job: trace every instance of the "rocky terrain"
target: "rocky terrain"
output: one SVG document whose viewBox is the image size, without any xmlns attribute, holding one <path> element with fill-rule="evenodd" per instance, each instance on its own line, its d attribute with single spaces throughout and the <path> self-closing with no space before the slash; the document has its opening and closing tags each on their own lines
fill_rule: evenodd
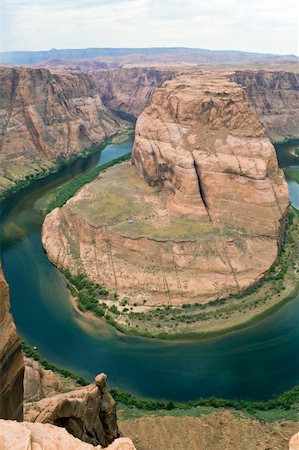
<svg viewBox="0 0 299 450">
<path fill-rule="evenodd" d="M 32 177 L 40 172 L 45 172 L 56 164 L 73 157 L 93 144 L 102 142 L 125 126 L 124 122 L 114 116 L 103 104 L 97 89 L 89 75 L 82 73 L 74 74 L 70 72 L 52 73 L 46 69 L 34 69 L 1 67 L 0 72 L 0 95 L 1 99 L 0 110 L 0 188 L 4 189 L 14 185 L 18 180 Z"/>
<path fill-rule="evenodd" d="M 38 401 L 46 397 L 50 397 L 59 393 L 67 392 L 79 388 L 78 384 L 73 380 L 69 378 L 66 378 L 51 370 L 46 370 L 36 361 L 30 358 L 24 357 L 25 370 L 24 375 L 24 403 Z"/>
<path fill-rule="evenodd" d="M 25 421 L 47 423 L 63 427 L 71 434 L 85 442 L 97 445 L 107 446 L 115 439 L 119 437 L 118 427 L 116 420 L 116 407 L 115 402 L 109 393 L 106 384 L 106 374 L 100 374 L 95 379 L 93 384 L 65 393 L 52 396 L 26 405 Z"/>
<path fill-rule="evenodd" d="M 237 71 L 234 75 L 232 79 L 245 87 L 251 103 L 263 125 L 266 127 L 268 135 L 273 142 L 280 142 L 299 137 L 299 73 L 282 71 L 267 71 Z"/>
<path fill-rule="evenodd" d="M 299 450 L 298 421 L 280 421 L 270 422 L 260 421 L 227 410 L 220 410 L 201 415 L 200 417 L 190 416 L 181 417 L 169 416 L 162 417 L 152 416 L 135 418 L 119 421 L 121 430 L 128 436 L 130 436 L 138 450 L 264 450 Z M 290 437 L 295 433 L 294 437 L 290 441 Z"/>
<path fill-rule="evenodd" d="M 25 419 L 30 422 L 13 422 L 23 420 L 23 386 L 24 364 L 20 342 L 10 310 L 8 287 L 1 270 L 0 275 L 0 419 L 8 420 L 0 420 L 0 450 L 33 449 L 62 450 L 74 448 L 90 449 L 94 448 L 98 449 L 109 446 L 109 450 L 135 450 L 131 440 L 124 438 L 118 439 L 119 433 L 116 418 L 116 409 L 115 402 L 109 393 L 106 384 L 106 375 L 102 374 L 97 376 L 94 383 L 88 386 L 62 394 L 54 395 L 36 402 L 26 403 L 26 410 Z M 59 377 L 51 371 L 44 371 L 30 360 L 26 359 L 25 388 L 25 400 L 34 400 L 38 397 L 49 395 L 59 388 Z M 40 377 L 38 382 L 37 370 Z M 41 381 L 42 375 L 46 380 Z"/>
<path fill-rule="evenodd" d="M 17 335 L 15 325 L 10 311 L 9 294 L 8 286 L 4 278 L 1 267 L 0 268 L 0 418 L 6 419 L 23 420 L 23 383 L 24 365 L 20 341 Z"/>
<path fill-rule="evenodd" d="M 6 421 L 0 420 L 0 446 L 1 450 L 76 450 L 100 450 L 104 448 L 100 445 L 94 445 L 83 442 L 70 434 L 63 428 L 49 424 L 45 424 L 26 422 L 19 423 L 8 420 Z M 118 438 L 105 449 L 108 450 L 136 450 L 130 439 L 126 438 Z"/>
<path fill-rule="evenodd" d="M 137 121 L 132 159 L 135 169 L 127 163 L 111 169 L 83 189 L 60 210 L 55 210 L 46 218 L 43 229 L 43 243 L 50 259 L 59 267 L 67 268 L 73 273 L 84 272 L 93 280 L 117 292 L 130 303 L 162 305 L 203 302 L 244 289 L 256 281 L 266 272 L 276 259 L 282 224 L 288 205 L 287 185 L 278 167 L 274 148 L 250 104 L 244 88 L 229 80 L 228 74 L 201 72 L 177 76 L 155 91 L 150 104 L 139 117 Z"/>
</svg>

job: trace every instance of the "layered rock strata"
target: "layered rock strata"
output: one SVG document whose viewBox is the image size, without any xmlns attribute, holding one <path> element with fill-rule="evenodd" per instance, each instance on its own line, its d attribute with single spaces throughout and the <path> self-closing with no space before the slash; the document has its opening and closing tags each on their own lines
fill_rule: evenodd
<svg viewBox="0 0 299 450">
<path fill-rule="evenodd" d="M 259 71 L 237 71 L 233 76 L 233 80 L 245 87 L 247 93 L 251 103 L 261 121 L 267 130 L 268 135 L 273 142 L 281 142 L 290 139 L 299 138 L 299 73 L 282 71 L 269 71 L 261 70 Z"/>
<path fill-rule="evenodd" d="M 274 149 L 250 104 L 244 88 L 230 81 L 227 74 L 205 72 L 180 76 L 166 83 L 154 93 L 151 103 L 139 117 L 137 121 L 132 159 L 136 169 L 126 164 L 113 168 L 82 190 L 60 210 L 55 210 L 46 218 L 43 229 L 43 243 L 51 260 L 60 267 L 68 268 L 72 273 L 82 272 L 133 302 L 152 304 L 181 304 L 187 302 L 204 302 L 244 289 L 256 281 L 266 272 L 276 259 L 282 223 L 288 206 L 288 193 L 283 174 L 278 167 Z"/>
<path fill-rule="evenodd" d="M 4 419 L 23 420 L 23 385 L 24 365 L 20 341 L 17 335 L 15 325 L 10 311 L 9 294 L 8 286 L 4 278 L 2 271 L 0 266 L 0 418 Z"/>
<path fill-rule="evenodd" d="M 8 421 L 0 420 L 0 446 L 1 450 L 76 450 L 100 450 L 104 448 L 100 445 L 95 446 L 81 441 L 70 434 L 64 429 L 50 424 L 46 424 L 25 422 L 20 423 L 12 421 Z M 127 438 L 117 438 L 112 444 L 105 448 L 108 450 L 136 450 L 131 440 Z"/>
<path fill-rule="evenodd" d="M 112 111 L 114 111 L 126 118 L 135 120 L 149 103 L 155 89 L 163 84 L 163 82 L 174 77 L 178 70 L 168 69 L 161 67 L 156 68 L 144 67 L 134 67 L 132 68 L 121 68 L 98 71 L 94 71 L 92 75 L 94 82 L 97 86 L 102 99 L 105 105 Z"/>
<path fill-rule="evenodd" d="M 160 186 L 173 193 L 173 208 L 179 210 L 190 204 L 190 213 L 214 222 L 224 223 L 253 234 L 278 238 L 281 221 L 288 205 L 287 186 L 282 172 L 278 167 L 275 150 L 266 135 L 265 130 L 250 105 L 242 87 L 230 82 L 224 74 L 203 73 L 198 75 L 185 75 L 165 83 L 162 89 L 157 90 L 150 105 L 139 118 L 136 128 L 132 160 L 143 179 L 151 186 Z"/>
<path fill-rule="evenodd" d="M 100 374 L 95 379 L 94 383 L 85 387 L 70 392 L 49 397 L 33 403 L 27 407 L 25 419 L 31 422 L 37 422 L 48 423 L 65 428 L 69 433 L 83 441 L 95 445 L 99 445 L 106 446 L 113 442 L 119 435 L 116 419 L 116 407 L 115 402 L 109 393 L 106 384 L 106 374 Z"/>
<path fill-rule="evenodd" d="M 70 158 L 92 144 L 100 142 L 116 133 L 121 128 L 121 121 L 114 116 L 103 104 L 96 87 L 89 75 L 82 73 L 61 72 L 53 73 L 46 69 L 12 68 L 1 67 L 0 72 L 0 95 L 1 99 L 0 110 L 0 187 L 9 187 L 16 181 L 25 177 L 34 175 L 38 171 L 45 170 L 55 163 Z"/>
</svg>

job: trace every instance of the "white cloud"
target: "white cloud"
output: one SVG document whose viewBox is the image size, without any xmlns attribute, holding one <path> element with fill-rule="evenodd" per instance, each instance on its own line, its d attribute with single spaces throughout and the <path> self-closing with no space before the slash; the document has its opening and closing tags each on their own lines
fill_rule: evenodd
<svg viewBox="0 0 299 450">
<path fill-rule="evenodd" d="M 298 53 L 298 0 L 137 0 L 3 0 L 0 22 L 0 50 L 32 50 L 55 48 L 116 47 L 182 46 L 218 49 L 227 49 L 279 53 Z"/>
</svg>

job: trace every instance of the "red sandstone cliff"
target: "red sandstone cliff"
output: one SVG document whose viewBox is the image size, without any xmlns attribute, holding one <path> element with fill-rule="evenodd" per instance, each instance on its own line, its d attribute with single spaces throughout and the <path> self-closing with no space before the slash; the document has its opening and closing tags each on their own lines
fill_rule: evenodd
<svg viewBox="0 0 299 450">
<path fill-rule="evenodd" d="M 150 102 L 153 93 L 156 88 L 161 86 L 163 82 L 174 77 L 177 71 L 164 68 L 136 67 L 134 68 L 120 68 L 93 72 L 92 77 L 98 88 L 101 97 L 105 105 L 111 110 L 116 112 L 126 118 L 136 119 Z"/>
<path fill-rule="evenodd" d="M 280 223 L 288 204 L 287 186 L 282 172 L 278 167 L 274 148 L 267 137 L 265 130 L 249 103 L 248 98 L 242 87 L 228 80 L 227 75 L 203 72 L 199 74 L 188 74 L 179 76 L 174 80 L 166 82 L 163 87 L 155 92 L 150 105 L 139 118 L 136 127 L 132 161 L 145 181 L 151 185 L 160 185 L 173 192 L 173 207 L 179 209 L 190 204 L 190 213 L 205 217 L 213 222 L 225 223 L 252 233 L 278 237 Z"/>
<path fill-rule="evenodd" d="M 262 70 L 258 71 L 238 71 L 233 75 L 233 80 L 244 86 L 253 107 L 260 120 L 266 128 L 268 135 L 273 142 L 280 142 L 289 139 L 299 137 L 299 73 L 280 71 L 269 71 Z"/>
<path fill-rule="evenodd" d="M 17 335 L 15 325 L 10 311 L 9 294 L 8 286 L 4 278 L 1 268 L 0 269 L 0 418 L 6 419 L 23 420 L 23 384 L 24 364 L 21 349 L 20 341 Z"/>
<path fill-rule="evenodd" d="M 1 131 L 0 142 L 0 188 L 10 187 L 14 181 L 35 173 L 52 165 L 61 160 L 70 158 L 92 144 L 100 142 L 116 133 L 121 126 L 121 121 L 113 116 L 102 103 L 100 96 L 94 83 L 89 75 L 82 73 L 74 73 L 68 72 L 52 73 L 46 69 L 10 68 L 1 67 L 0 72 L 0 127 Z"/>
</svg>

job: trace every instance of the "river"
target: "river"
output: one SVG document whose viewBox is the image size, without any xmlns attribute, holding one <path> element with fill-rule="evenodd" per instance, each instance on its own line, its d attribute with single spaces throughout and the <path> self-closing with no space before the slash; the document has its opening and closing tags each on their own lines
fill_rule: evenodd
<svg viewBox="0 0 299 450">
<path fill-rule="evenodd" d="M 66 368 L 91 380 L 97 373 L 104 372 L 109 375 L 109 385 L 122 388 L 142 397 L 183 401 L 212 396 L 239 399 L 267 399 L 299 383 L 299 296 L 259 324 L 241 331 L 222 337 L 196 342 L 172 342 L 121 335 L 103 320 L 91 320 L 77 313 L 71 305 L 69 293 L 59 271 L 50 263 L 41 245 L 41 227 L 43 219 L 38 207 L 41 197 L 49 191 L 95 166 L 111 160 L 130 151 L 132 143 L 132 138 L 124 143 L 108 145 L 103 151 L 77 161 L 44 179 L 36 181 L 3 202 L 1 206 L 1 245 L 3 270 L 10 287 L 11 307 L 19 335 L 32 346 L 37 346 L 41 355 L 57 366 Z M 299 164 L 299 158 L 290 154 L 291 149 L 299 146 L 299 140 L 276 146 L 280 167 L 286 167 Z M 299 190 L 297 184 L 289 180 L 291 200 L 295 206 L 299 206 Z"/>
</svg>

